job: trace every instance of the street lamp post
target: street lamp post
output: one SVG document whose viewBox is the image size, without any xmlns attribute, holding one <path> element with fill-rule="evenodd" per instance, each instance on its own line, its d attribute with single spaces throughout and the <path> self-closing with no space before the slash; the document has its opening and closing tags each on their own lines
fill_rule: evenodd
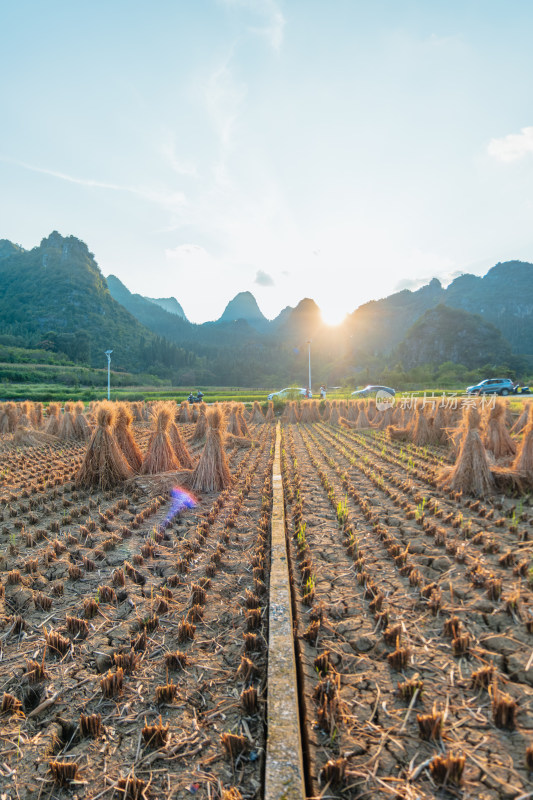
<svg viewBox="0 0 533 800">
<path fill-rule="evenodd" d="M 309 392 L 311 395 L 311 340 L 307 340 L 308 348 L 308 360 L 309 366 L 308 385 Z"/>
<path fill-rule="evenodd" d="M 108 402 L 110 399 L 110 373 L 111 355 L 113 351 L 114 350 L 106 350 L 105 353 L 107 357 L 108 363 L 108 385 L 107 396 Z"/>
</svg>

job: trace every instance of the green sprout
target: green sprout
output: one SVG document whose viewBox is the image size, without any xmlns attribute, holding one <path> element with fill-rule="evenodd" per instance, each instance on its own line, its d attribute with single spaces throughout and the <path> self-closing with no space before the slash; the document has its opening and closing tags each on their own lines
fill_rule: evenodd
<svg viewBox="0 0 533 800">
<path fill-rule="evenodd" d="M 343 526 L 346 522 L 348 518 L 347 496 L 346 495 L 344 501 L 340 501 L 337 505 L 336 513 L 339 526 Z"/>
</svg>

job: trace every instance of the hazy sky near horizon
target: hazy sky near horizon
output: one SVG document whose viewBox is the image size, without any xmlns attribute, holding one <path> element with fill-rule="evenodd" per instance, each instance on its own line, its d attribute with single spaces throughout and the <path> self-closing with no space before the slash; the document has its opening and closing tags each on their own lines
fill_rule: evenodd
<svg viewBox="0 0 533 800">
<path fill-rule="evenodd" d="M 110 0 L 83 3 L 72 0 L 4 0 L 0 5 L 2 44 L 0 51 L 0 236 L 31 249 L 53 230 L 85 240 L 105 276 L 114 273 L 131 291 L 154 297 L 175 296 L 194 323 L 217 318 L 236 292 L 250 290 L 267 318 L 309 296 L 319 304 L 327 321 L 336 322 L 366 300 L 382 297 L 399 288 L 413 288 L 435 276 L 447 281 L 460 272 L 483 273 L 499 260 L 533 260 L 533 49 L 530 45 L 533 5 L 529 0 Z"/>
</svg>

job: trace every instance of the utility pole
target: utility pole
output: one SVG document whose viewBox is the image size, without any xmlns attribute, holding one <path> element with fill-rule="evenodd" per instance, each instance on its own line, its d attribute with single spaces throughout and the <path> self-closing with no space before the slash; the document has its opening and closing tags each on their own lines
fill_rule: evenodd
<svg viewBox="0 0 533 800">
<path fill-rule="evenodd" d="M 107 396 L 108 402 L 110 399 L 110 373 L 111 355 L 113 351 L 114 350 L 106 350 L 105 353 L 107 357 L 108 363 L 108 383 Z"/>
</svg>

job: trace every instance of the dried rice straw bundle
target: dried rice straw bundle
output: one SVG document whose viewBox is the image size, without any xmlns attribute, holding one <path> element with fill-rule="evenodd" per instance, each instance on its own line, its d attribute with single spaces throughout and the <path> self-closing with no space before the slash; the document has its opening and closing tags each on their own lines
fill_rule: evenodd
<svg viewBox="0 0 533 800">
<path fill-rule="evenodd" d="M 372 423 L 372 427 L 377 430 L 384 430 L 391 425 L 392 421 L 393 410 L 390 406 L 381 412 L 379 409 Z"/>
<path fill-rule="evenodd" d="M 441 402 L 438 406 L 432 421 L 432 429 L 434 442 L 437 444 L 442 444 L 447 440 L 446 427 L 447 422 L 446 419 L 446 412 Z"/>
<path fill-rule="evenodd" d="M 348 413 L 346 418 L 350 421 L 355 422 L 357 421 L 358 413 L 358 408 L 357 401 L 349 400 L 348 403 Z"/>
<path fill-rule="evenodd" d="M 273 401 L 269 401 L 268 404 L 267 412 L 265 416 L 265 422 L 275 422 L 274 405 Z"/>
<path fill-rule="evenodd" d="M 412 440 L 415 445 L 422 447 L 436 443 L 436 438 L 424 409 L 423 407 L 417 409 L 415 421 L 412 430 Z"/>
<path fill-rule="evenodd" d="M 311 400 L 311 410 L 312 422 L 321 422 L 320 411 L 320 400 Z"/>
<path fill-rule="evenodd" d="M 533 488 L 533 403 L 529 404 L 529 419 L 524 431 L 524 435 L 515 460 L 512 466 L 513 470 L 523 473 L 529 488 Z"/>
<path fill-rule="evenodd" d="M 453 467 L 444 469 L 438 477 L 440 487 L 449 490 L 482 497 L 491 493 L 495 487 L 494 481 L 484 447 L 479 433 L 480 417 L 478 410 L 474 407 L 466 407 L 464 415 L 464 433 L 456 463 Z"/>
<path fill-rule="evenodd" d="M 17 417 L 18 417 L 15 404 L 10 402 L 4 404 L 2 413 L 0 416 L 0 433 L 10 433 L 15 430 L 17 423 Z"/>
<path fill-rule="evenodd" d="M 131 477 L 132 472 L 111 430 L 114 417 L 114 409 L 110 403 L 101 403 L 96 414 L 97 427 L 92 436 L 80 469 L 75 478 L 76 486 L 87 488 L 98 488 L 102 490 L 109 490 Z"/>
<path fill-rule="evenodd" d="M 193 422 L 197 422 L 200 412 L 196 404 L 195 404 L 190 411 L 190 421 Z"/>
<path fill-rule="evenodd" d="M 18 420 L 16 425 L 30 428 L 33 426 L 32 419 L 31 420 L 32 404 L 28 401 L 24 401 L 20 406 Z"/>
<path fill-rule="evenodd" d="M 135 440 L 132 429 L 133 413 L 129 406 L 125 403 L 117 403 L 114 430 L 114 434 L 123 454 L 131 468 L 135 472 L 139 472 L 142 464 L 143 458 L 141 451 Z"/>
<path fill-rule="evenodd" d="M 251 438 L 245 437 L 241 437 L 235 436 L 231 434 L 226 434 L 226 443 L 228 447 L 249 448 L 253 447 L 256 443 Z"/>
<path fill-rule="evenodd" d="M 254 424 L 265 424 L 265 419 L 259 402 L 255 401 L 253 404 L 252 413 L 250 421 Z"/>
<path fill-rule="evenodd" d="M 367 415 L 366 410 L 366 404 L 362 399 L 359 403 L 359 413 L 356 421 L 356 425 L 357 429 L 362 429 L 370 427 L 370 422 Z"/>
<path fill-rule="evenodd" d="M 143 422 L 143 404 L 141 401 L 137 401 L 130 404 L 130 406 L 133 416 L 134 421 L 139 422 Z"/>
<path fill-rule="evenodd" d="M 39 402 L 33 404 L 32 414 L 31 415 L 33 427 L 36 429 L 42 428 L 43 424 L 43 402 Z"/>
<path fill-rule="evenodd" d="M 482 423 L 479 405 L 468 405 L 463 403 L 461 406 L 461 415 L 459 419 L 457 417 L 457 409 L 453 415 L 456 423 L 455 427 L 449 428 L 447 432 L 450 444 L 455 455 L 457 455 L 468 430 L 468 422 L 469 416 L 468 412 L 471 411 L 476 421 L 476 427 L 480 427 Z"/>
<path fill-rule="evenodd" d="M 393 410 L 391 421 L 393 425 L 401 426 L 403 422 L 403 410 L 400 405 L 396 405 Z"/>
<path fill-rule="evenodd" d="M 38 431 L 33 429 L 22 426 L 18 426 L 13 435 L 13 443 L 18 446 L 23 446 L 36 447 L 50 445 L 58 441 L 57 437 L 46 433 L 42 431 Z"/>
<path fill-rule="evenodd" d="M 177 421 L 181 423 L 186 423 L 190 422 L 189 409 L 189 405 L 188 401 L 181 401 L 177 417 Z"/>
<path fill-rule="evenodd" d="M 197 466 L 193 473 L 192 480 L 192 489 L 199 491 L 219 491 L 230 486 L 232 482 L 231 476 L 224 449 L 221 429 L 222 421 L 222 416 L 220 408 L 216 407 L 210 412 L 208 420 L 209 425 L 206 438 L 206 442 L 202 452 Z"/>
<path fill-rule="evenodd" d="M 510 403 L 508 399 L 500 399 L 499 403 L 500 401 L 504 405 L 505 411 L 505 423 L 509 431 L 513 427 L 514 421 L 514 417 L 511 408 Z"/>
<path fill-rule="evenodd" d="M 297 424 L 299 421 L 299 410 L 296 401 L 292 401 L 288 404 L 287 411 L 287 420 L 288 424 Z"/>
<path fill-rule="evenodd" d="M 192 438 L 192 442 L 197 442 L 201 441 L 205 438 L 207 434 L 208 424 L 207 417 L 206 413 L 207 409 L 206 405 L 202 403 L 200 406 L 200 409 L 198 418 Z"/>
<path fill-rule="evenodd" d="M 75 405 L 74 427 L 77 440 L 86 441 L 90 439 L 92 431 L 90 426 L 84 414 L 85 407 L 82 401 L 78 401 Z"/>
<path fill-rule="evenodd" d="M 235 403 L 231 405 L 230 410 L 229 416 L 226 428 L 227 432 L 235 436 L 239 437 L 243 435 L 243 433 L 238 415 L 238 404 Z"/>
<path fill-rule="evenodd" d="M 182 437 L 178 427 L 174 422 L 171 422 L 169 428 L 169 435 L 172 447 L 182 469 L 189 470 L 193 468 L 193 462 L 191 456 L 183 438 Z"/>
<path fill-rule="evenodd" d="M 405 427 L 393 425 L 389 425 L 387 428 L 387 434 L 390 439 L 394 441 L 405 441 L 410 439 L 411 431 L 411 427 Z"/>
<path fill-rule="evenodd" d="M 322 420 L 325 421 L 329 421 L 331 414 L 331 403 L 328 399 L 324 402 L 324 406 L 322 414 Z"/>
<path fill-rule="evenodd" d="M 516 455 L 516 445 L 507 429 L 505 419 L 505 404 L 500 400 L 496 400 L 495 405 L 490 409 L 484 432 L 483 442 L 486 449 L 494 454 L 495 459 L 503 458 Z"/>
<path fill-rule="evenodd" d="M 4 433 L 8 433 L 8 430 L 7 430 L 9 422 L 5 407 L 6 404 L 0 404 L 0 434 Z"/>
<path fill-rule="evenodd" d="M 511 433 L 517 434 L 521 433 L 527 424 L 529 412 L 529 405 L 526 401 L 523 404 L 523 409 L 519 417 L 514 424 L 511 429 Z"/>
<path fill-rule="evenodd" d="M 173 450 L 169 436 L 169 429 L 170 423 L 173 417 L 173 410 L 171 404 L 162 402 L 157 404 L 153 408 L 153 419 L 155 423 L 155 430 L 152 434 L 149 441 L 147 451 L 144 457 L 140 470 L 142 474 L 155 474 L 163 472 L 174 471 L 178 470 L 180 465 Z"/>
<path fill-rule="evenodd" d="M 311 423 L 314 421 L 312 412 L 311 407 L 311 401 L 307 400 L 304 400 L 301 405 L 300 422 L 303 423 Z"/>
<path fill-rule="evenodd" d="M 370 422 L 374 422 L 373 421 L 378 412 L 375 401 L 372 399 L 368 401 L 367 416 Z"/>
<path fill-rule="evenodd" d="M 329 423 L 332 425 L 338 425 L 341 416 L 338 408 L 337 401 L 334 400 L 332 404 L 331 411 L 329 419 Z"/>
<path fill-rule="evenodd" d="M 242 433 L 243 437 L 250 437 L 250 433 L 245 417 L 245 407 L 243 403 L 239 403 L 237 410 L 237 417 Z"/>
<path fill-rule="evenodd" d="M 64 411 L 60 421 L 58 435 L 61 440 L 73 440 L 77 438 L 74 423 L 73 410 L 74 412 L 74 403 L 69 401 L 65 403 Z"/>
<path fill-rule="evenodd" d="M 60 418 L 59 416 L 61 407 L 59 403 L 55 402 L 51 402 L 48 407 L 48 420 L 46 426 L 46 432 L 52 435 L 56 436 L 59 434 L 60 424 Z"/>
<path fill-rule="evenodd" d="M 352 429 L 356 428 L 356 423 L 351 420 L 342 417 L 339 418 L 339 423 L 341 427 L 348 429 Z"/>
</svg>

